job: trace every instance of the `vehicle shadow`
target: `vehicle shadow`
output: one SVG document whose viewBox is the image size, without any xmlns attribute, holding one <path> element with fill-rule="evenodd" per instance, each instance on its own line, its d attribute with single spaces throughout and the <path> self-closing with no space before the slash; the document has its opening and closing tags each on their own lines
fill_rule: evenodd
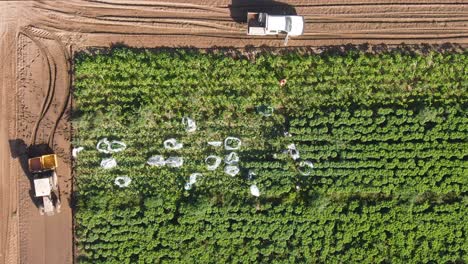
<svg viewBox="0 0 468 264">
<path fill-rule="evenodd" d="M 41 204 L 41 199 L 36 197 L 34 191 L 33 175 L 29 170 L 28 159 L 31 157 L 35 157 L 52 153 L 52 149 L 46 144 L 42 144 L 31 146 L 27 146 L 23 139 L 15 139 L 13 140 L 9 140 L 9 144 L 11 156 L 13 159 L 17 159 L 23 172 L 23 175 L 29 180 L 30 186 L 28 193 L 35 206 L 39 208 Z"/>
<path fill-rule="evenodd" d="M 238 23 L 243 23 L 247 22 L 247 12 L 264 12 L 271 15 L 297 15 L 296 9 L 292 5 L 285 3 L 272 0 L 254 0 L 256 1 L 248 0 L 232 0 L 231 4 L 229 5 L 230 15 L 233 20 Z"/>
</svg>

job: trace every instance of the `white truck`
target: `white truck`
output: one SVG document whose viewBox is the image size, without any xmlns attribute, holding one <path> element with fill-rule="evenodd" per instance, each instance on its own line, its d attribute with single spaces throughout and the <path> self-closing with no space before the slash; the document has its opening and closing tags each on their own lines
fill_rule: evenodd
<svg viewBox="0 0 468 264">
<path fill-rule="evenodd" d="M 247 35 L 258 35 L 260 36 L 269 35 L 286 34 L 286 42 L 289 36 L 301 36 L 304 32 L 304 20 L 303 16 L 291 15 L 271 15 L 264 13 L 248 12 L 247 16 L 248 30 Z"/>
</svg>

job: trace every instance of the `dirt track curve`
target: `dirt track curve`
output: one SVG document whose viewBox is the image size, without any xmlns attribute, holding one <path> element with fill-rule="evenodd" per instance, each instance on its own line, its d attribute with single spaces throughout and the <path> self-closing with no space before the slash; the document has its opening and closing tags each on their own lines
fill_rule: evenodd
<svg viewBox="0 0 468 264">
<path fill-rule="evenodd" d="M 458 47 L 468 47 L 468 0 L 345 0 L 325 1 L 321 0 L 261 1 L 237 0 L 175 0 L 157 1 L 135 0 L 102 0 L 76 1 L 0 1 L 0 69 L 1 73 L 0 142 L 0 263 L 41 263 L 64 264 L 73 262 L 73 247 L 72 212 L 69 202 L 72 190 L 70 146 L 71 126 L 69 119 L 70 110 L 71 60 L 73 52 L 90 47 L 105 47 L 120 44 L 136 47 L 176 47 L 189 46 L 201 48 L 218 47 L 283 46 L 283 36 L 250 37 L 246 35 L 245 15 L 247 11 L 265 11 L 271 13 L 296 13 L 305 17 L 305 35 L 289 40 L 288 47 L 314 47 L 353 44 L 437 44 L 451 43 Z M 61 213 L 51 217 L 40 216 L 30 193 L 31 185 L 25 165 L 26 147 L 32 144 L 47 144 L 59 155 L 59 181 L 62 204 Z"/>
</svg>

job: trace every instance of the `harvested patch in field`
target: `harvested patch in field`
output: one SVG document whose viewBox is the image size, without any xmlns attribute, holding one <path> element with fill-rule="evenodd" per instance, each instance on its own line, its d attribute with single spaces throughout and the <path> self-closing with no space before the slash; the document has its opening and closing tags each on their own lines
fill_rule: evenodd
<svg viewBox="0 0 468 264">
<path fill-rule="evenodd" d="M 76 102 L 75 145 L 85 147 L 77 156 L 77 235 L 82 263 L 146 263 L 179 261 L 186 263 L 280 263 L 349 262 L 353 263 L 454 261 L 465 258 L 466 175 L 468 75 L 466 71 L 467 54 L 449 54 L 407 55 L 396 52 L 377 55 L 350 53 L 346 55 L 269 55 L 261 54 L 250 60 L 183 50 L 145 52 L 117 49 L 107 54 L 81 55 L 76 58 L 75 98 Z M 96 150 L 96 144 L 103 138 L 125 142 L 127 149 L 114 153 L 103 153 Z M 118 165 L 110 169 L 100 168 L 100 162 L 113 157 Z M 215 170 L 207 169 L 219 159 L 206 160 L 211 155 L 223 160 Z M 193 120 L 197 129 L 190 129 L 187 117 Z M 165 140 L 171 140 L 172 147 L 164 147 Z M 179 167 L 173 166 L 178 158 L 183 160 Z"/>
</svg>

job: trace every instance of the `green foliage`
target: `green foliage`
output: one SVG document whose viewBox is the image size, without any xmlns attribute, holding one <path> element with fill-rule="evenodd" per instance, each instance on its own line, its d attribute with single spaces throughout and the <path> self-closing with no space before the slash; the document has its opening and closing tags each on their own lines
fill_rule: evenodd
<svg viewBox="0 0 468 264">
<path fill-rule="evenodd" d="M 468 58 L 467 54 L 449 54 L 407 55 L 396 52 L 374 55 L 352 52 L 344 56 L 328 54 L 304 56 L 294 52 L 286 55 L 258 55 L 253 59 L 227 57 L 223 53 L 206 54 L 195 51 L 178 50 L 154 52 L 117 49 L 107 54 L 81 55 L 76 58 L 74 143 L 86 147 L 79 155 L 76 168 L 77 198 L 76 231 L 81 263 L 417 263 L 467 262 L 467 242 L 468 140 Z M 204 160 L 209 154 L 224 155 L 225 151 L 207 146 L 208 140 L 222 140 L 227 136 L 238 136 L 243 142 L 239 151 L 241 174 L 235 177 L 227 176 L 221 168 L 213 172 L 205 170 Z M 129 146 L 126 150 L 112 155 L 118 161 L 118 168 L 103 171 L 99 166 L 101 159 L 110 155 L 95 151 L 96 142 L 103 137 L 122 140 Z M 154 154 L 183 156 L 185 160 L 182 168 L 150 167 L 144 163 Z M 283 151 L 289 143 L 295 143 L 303 160 L 311 160 L 315 164 L 310 176 L 302 176 L 297 169 L 297 164 Z M 254 170 L 261 195 L 258 199 L 249 194 L 248 170 Z M 198 131 L 187 134 L 180 121 L 184 115 L 197 120 Z M 163 141 L 173 137 L 184 143 L 184 148 L 176 151 L 163 149 Z M 204 173 L 191 191 L 185 191 L 183 187 L 192 172 Z M 127 175 L 133 179 L 129 187 L 121 189 L 113 184 L 118 175 Z M 259 114 L 258 108 L 274 109 L 272 116 Z M 287 78 L 287 84 L 281 88 L 278 81 Z M 293 136 L 284 137 L 285 130 Z"/>
</svg>

